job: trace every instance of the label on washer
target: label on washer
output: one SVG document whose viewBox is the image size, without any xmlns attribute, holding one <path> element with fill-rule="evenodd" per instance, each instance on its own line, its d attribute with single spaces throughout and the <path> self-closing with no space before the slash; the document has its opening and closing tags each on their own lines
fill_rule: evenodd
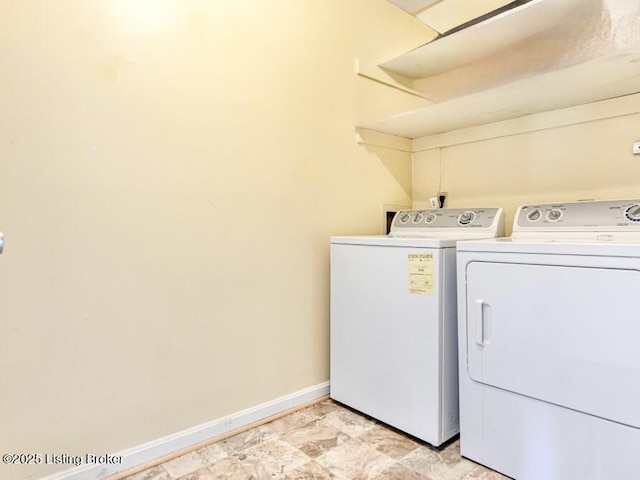
<svg viewBox="0 0 640 480">
<path fill-rule="evenodd" d="M 434 295 L 435 291 L 434 280 L 433 253 L 408 253 L 409 284 L 409 293 L 421 295 Z"/>
</svg>

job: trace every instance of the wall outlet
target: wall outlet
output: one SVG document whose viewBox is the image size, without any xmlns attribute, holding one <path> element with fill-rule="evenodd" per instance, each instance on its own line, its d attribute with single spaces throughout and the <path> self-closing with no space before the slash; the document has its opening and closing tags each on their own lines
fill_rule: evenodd
<svg viewBox="0 0 640 480">
<path fill-rule="evenodd" d="M 438 208 L 444 208 L 446 204 L 447 193 L 445 192 L 440 192 L 437 197 L 438 201 Z"/>
<path fill-rule="evenodd" d="M 442 192 L 437 194 L 437 196 L 429 198 L 429 203 L 432 209 L 433 208 L 444 208 L 446 203 L 446 198 L 447 194 L 446 192 Z"/>
<path fill-rule="evenodd" d="M 640 155 L 640 141 L 634 141 L 632 145 L 632 153 L 635 155 Z"/>
</svg>

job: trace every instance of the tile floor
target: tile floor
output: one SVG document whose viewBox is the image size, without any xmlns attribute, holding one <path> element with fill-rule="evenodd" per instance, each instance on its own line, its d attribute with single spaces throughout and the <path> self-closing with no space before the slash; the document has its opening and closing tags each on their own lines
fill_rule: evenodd
<svg viewBox="0 0 640 480">
<path fill-rule="evenodd" d="M 274 421 L 187 454 L 147 470 L 125 478 L 124 480 L 318 480 L 326 479 L 347 480 L 499 480 L 508 478 L 460 457 L 458 440 L 437 449 L 329 400 L 325 400 Z"/>
</svg>

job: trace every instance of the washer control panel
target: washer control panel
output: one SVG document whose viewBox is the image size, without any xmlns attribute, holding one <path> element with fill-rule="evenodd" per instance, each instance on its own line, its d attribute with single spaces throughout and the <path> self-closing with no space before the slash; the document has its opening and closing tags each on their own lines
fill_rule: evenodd
<svg viewBox="0 0 640 480">
<path fill-rule="evenodd" d="M 494 228 L 502 220 L 502 210 L 499 208 L 470 208 L 466 209 L 450 208 L 444 209 L 406 210 L 397 212 L 392 222 L 391 229 L 391 233 L 414 233 L 427 229 L 437 229 L 441 230 L 450 229 L 485 229 Z"/>
<path fill-rule="evenodd" d="M 600 231 L 605 230 L 620 231 L 640 229 L 640 199 L 623 200 L 588 201 L 565 203 L 524 205 L 519 208 L 516 214 L 513 228 L 514 232 L 523 231 L 561 230 L 566 231 Z"/>
</svg>

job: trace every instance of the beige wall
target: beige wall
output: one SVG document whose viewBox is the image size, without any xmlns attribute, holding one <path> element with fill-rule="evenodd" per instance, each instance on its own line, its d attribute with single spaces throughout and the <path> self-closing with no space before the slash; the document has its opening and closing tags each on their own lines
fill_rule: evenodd
<svg viewBox="0 0 640 480">
<path fill-rule="evenodd" d="M 361 80 L 354 73 L 354 59 L 361 54 L 416 47 L 423 33 L 415 21 L 384 0 L 258 0 L 241 2 L 192 0 L 28 0 L 0 5 L 0 229 L 6 236 L 5 252 L 0 257 L 0 453 L 114 453 L 328 381 L 328 237 L 333 234 L 378 233 L 381 204 L 411 202 L 410 154 L 356 145 Z M 0 465 L 0 478 L 37 478 L 58 468 Z"/>
<path fill-rule="evenodd" d="M 506 210 L 506 232 L 510 233 L 515 211 L 520 204 L 540 202 L 574 201 L 584 199 L 640 198 L 640 157 L 631 154 L 632 141 L 640 139 L 640 112 L 640 96 L 636 95 L 523 118 L 428 138 L 416 139 L 413 165 L 414 207 L 421 208 L 427 207 L 427 200 L 439 190 L 448 193 L 448 207 L 499 206 Z"/>
</svg>

